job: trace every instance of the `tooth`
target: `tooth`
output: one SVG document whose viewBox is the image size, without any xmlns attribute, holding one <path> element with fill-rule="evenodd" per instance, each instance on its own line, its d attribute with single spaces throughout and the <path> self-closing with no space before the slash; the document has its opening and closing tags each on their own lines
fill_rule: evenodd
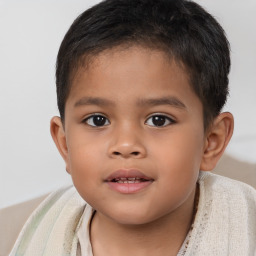
<svg viewBox="0 0 256 256">
<path fill-rule="evenodd" d="M 125 180 L 124 181 L 128 179 L 126 178 L 121 178 L 121 180 Z"/>
<path fill-rule="evenodd" d="M 128 182 L 129 184 L 134 183 L 136 182 L 132 180 L 128 180 Z"/>
<path fill-rule="evenodd" d="M 128 180 L 133 181 L 136 179 L 134 178 L 128 178 Z"/>
<path fill-rule="evenodd" d="M 126 181 L 123 181 L 123 183 L 128 183 L 128 180 L 124 180 Z"/>
</svg>

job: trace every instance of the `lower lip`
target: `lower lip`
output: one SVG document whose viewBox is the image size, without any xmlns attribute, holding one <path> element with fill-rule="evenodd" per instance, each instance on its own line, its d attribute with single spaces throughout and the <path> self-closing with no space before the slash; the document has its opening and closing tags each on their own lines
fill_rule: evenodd
<svg viewBox="0 0 256 256">
<path fill-rule="evenodd" d="M 142 190 L 152 184 L 152 181 L 144 181 L 146 182 L 134 183 L 123 183 L 111 182 L 107 182 L 110 188 L 114 190 L 115 191 L 125 194 L 130 194 L 138 192 Z"/>
</svg>

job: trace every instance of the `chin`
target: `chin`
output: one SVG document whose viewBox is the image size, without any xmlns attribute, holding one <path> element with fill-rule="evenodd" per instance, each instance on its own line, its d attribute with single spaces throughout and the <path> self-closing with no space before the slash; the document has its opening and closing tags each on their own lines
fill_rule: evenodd
<svg viewBox="0 0 256 256">
<path fill-rule="evenodd" d="M 116 212 L 114 215 L 110 216 L 111 219 L 117 223 L 123 225 L 129 225 L 133 226 L 134 225 L 144 225 L 149 223 L 152 222 L 158 218 L 154 218 L 151 216 L 149 216 L 149 212 L 137 212 L 139 211 L 133 212 L 129 212 L 125 211 L 127 212 Z"/>
</svg>

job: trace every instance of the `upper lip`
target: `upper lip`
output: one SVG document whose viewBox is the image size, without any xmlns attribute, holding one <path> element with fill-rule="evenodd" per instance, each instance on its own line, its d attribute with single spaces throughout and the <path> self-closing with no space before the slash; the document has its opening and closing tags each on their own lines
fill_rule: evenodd
<svg viewBox="0 0 256 256">
<path fill-rule="evenodd" d="M 153 180 L 153 178 L 147 176 L 143 173 L 140 171 L 136 169 L 119 169 L 110 174 L 105 180 L 106 181 L 111 181 L 116 179 L 127 178 L 138 178 L 146 180 Z"/>
</svg>

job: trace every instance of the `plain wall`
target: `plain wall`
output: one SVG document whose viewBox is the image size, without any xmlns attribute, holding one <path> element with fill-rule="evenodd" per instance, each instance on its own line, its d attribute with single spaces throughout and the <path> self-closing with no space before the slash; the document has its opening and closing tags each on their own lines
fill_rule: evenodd
<svg viewBox="0 0 256 256">
<path fill-rule="evenodd" d="M 36 197 L 71 182 L 69 175 L 65 172 L 65 166 L 50 136 L 49 127 L 51 117 L 58 114 L 56 103 L 55 84 L 55 61 L 59 45 L 65 33 L 74 19 L 84 10 L 98 1 L 72 0 L 0 0 L 0 118 L 0 208 Z M 230 97 L 225 109 L 233 113 L 235 118 L 235 130 L 233 139 L 227 150 L 228 153 L 242 160 L 256 162 L 256 42 L 256 0 L 239 1 L 235 0 L 200 0 L 196 1 L 201 4 L 214 15 L 224 28 L 231 43 L 232 55 L 232 67 L 230 77 Z"/>
</svg>

